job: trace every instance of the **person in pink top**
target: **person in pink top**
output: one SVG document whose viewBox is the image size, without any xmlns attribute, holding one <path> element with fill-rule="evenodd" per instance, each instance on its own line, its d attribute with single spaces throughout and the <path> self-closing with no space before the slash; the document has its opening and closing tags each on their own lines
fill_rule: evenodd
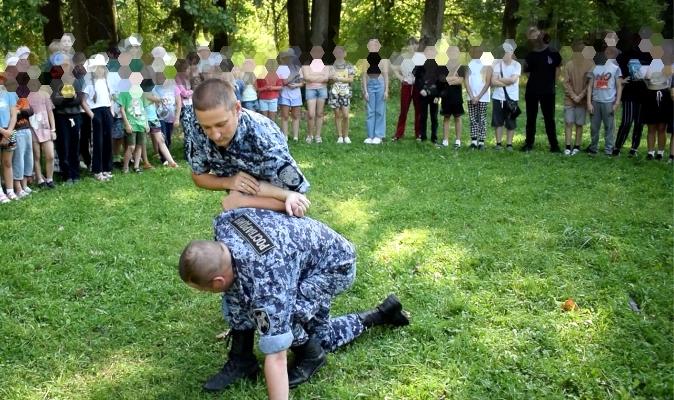
<svg viewBox="0 0 674 400">
<path fill-rule="evenodd" d="M 278 97 L 283 86 L 283 82 L 275 72 L 270 72 L 262 79 L 257 79 L 256 84 L 258 91 L 258 102 L 259 112 L 275 122 L 278 107 Z"/>
<path fill-rule="evenodd" d="M 50 96 L 47 92 L 41 90 L 37 92 L 31 92 L 28 96 L 28 101 L 34 112 L 33 116 L 29 118 L 33 133 L 32 138 L 33 144 L 34 170 L 36 182 L 40 188 L 56 188 L 53 181 L 54 163 L 54 146 L 53 141 L 56 137 L 56 130 L 53 111 L 53 105 Z M 44 155 L 45 171 L 43 176 L 41 165 L 41 156 Z"/>
<path fill-rule="evenodd" d="M 306 142 L 310 143 L 315 140 L 316 143 L 322 143 L 321 133 L 322 129 L 325 103 L 328 97 L 327 84 L 330 77 L 330 69 L 324 65 L 321 59 L 314 59 L 310 65 L 302 67 L 306 90 L 305 95 L 307 103 L 307 133 Z"/>
</svg>

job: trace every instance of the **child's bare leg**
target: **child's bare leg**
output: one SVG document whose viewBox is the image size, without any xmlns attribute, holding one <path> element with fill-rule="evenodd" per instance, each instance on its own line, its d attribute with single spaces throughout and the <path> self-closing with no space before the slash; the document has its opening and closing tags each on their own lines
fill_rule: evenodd
<svg viewBox="0 0 674 400">
<path fill-rule="evenodd" d="M 33 140 L 33 145 L 32 150 L 33 148 L 34 170 L 35 178 L 38 184 L 42 183 L 45 180 L 42 174 L 41 161 L 41 145 L 37 140 Z"/>
<path fill-rule="evenodd" d="M 315 119 L 315 134 L 316 138 L 321 138 L 322 128 L 324 120 L 324 112 L 325 100 L 320 98 L 316 100 Z"/>
<path fill-rule="evenodd" d="M 129 162 L 135 150 L 135 145 L 128 144 L 126 148 L 124 155 L 123 166 L 123 171 L 128 173 L 129 169 Z M 136 157 L 136 161 L 135 159 L 134 162 L 139 162 L 139 157 Z"/>
<path fill-rule="evenodd" d="M 153 139 L 157 144 L 158 148 L 158 152 L 167 162 L 169 166 L 173 167 L 177 166 L 170 152 L 163 139 L 163 136 L 161 132 L 157 132 L 152 134 Z"/>
<path fill-rule="evenodd" d="M 53 181 L 54 163 L 54 142 L 50 140 L 42 144 L 42 150 L 44 155 L 45 163 L 45 173 L 46 173 L 45 177 L 47 181 Z"/>
<path fill-rule="evenodd" d="M 293 133 L 293 138 L 298 138 L 299 136 L 300 120 L 300 114 L 301 112 L 300 107 L 293 107 L 291 110 L 292 125 Z"/>
<path fill-rule="evenodd" d="M 573 123 L 567 123 L 569 122 L 565 123 L 565 145 L 567 146 L 571 146 L 572 144 L 572 137 Z"/>
<path fill-rule="evenodd" d="M 342 125 L 342 136 L 346 138 L 347 137 L 349 136 L 349 127 L 350 123 L 349 118 L 349 106 L 344 106 L 346 107 L 341 107 L 342 117 L 343 118 Z"/>
<path fill-rule="evenodd" d="M 449 135 L 450 118 L 449 116 L 445 116 L 443 119 L 443 141 L 448 141 Z"/>
<path fill-rule="evenodd" d="M 455 128 L 455 139 L 460 142 L 462 133 L 462 121 L 461 116 L 454 116 Z"/>
<path fill-rule="evenodd" d="M 3 179 L 5 188 L 9 190 L 13 190 L 13 174 L 12 163 L 13 151 L 5 151 L 7 150 L 1 152 L 2 156 L 2 167 Z"/>
<path fill-rule="evenodd" d="M 286 137 L 287 140 L 289 136 L 288 131 L 288 122 L 290 110 L 290 106 L 281 105 L 280 107 L 281 121 L 281 129 L 284 134 Z"/>
</svg>

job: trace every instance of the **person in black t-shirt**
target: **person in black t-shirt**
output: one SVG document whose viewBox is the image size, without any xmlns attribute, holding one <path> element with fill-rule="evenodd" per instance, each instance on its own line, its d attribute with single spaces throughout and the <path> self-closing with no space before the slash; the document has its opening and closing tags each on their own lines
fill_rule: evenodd
<svg viewBox="0 0 674 400">
<path fill-rule="evenodd" d="M 549 48 L 550 36 L 536 28 L 530 28 L 528 34 L 529 39 L 533 46 L 533 50 L 525 57 L 524 72 L 529 76 L 527 81 L 525 97 L 527 118 L 526 125 L 526 140 L 522 151 L 529 151 L 533 149 L 536 131 L 536 121 L 539 102 L 541 108 L 551 152 L 559 152 L 560 150 L 556 134 L 556 127 L 554 118 L 555 96 L 555 82 L 562 60 L 558 51 Z"/>
<path fill-rule="evenodd" d="M 617 157 L 629 134 L 633 123 L 632 144 L 629 152 L 630 156 L 635 156 L 640 143 L 643 127 L 641 112 L 642 105 L 647 92 L 647 88 L 643 79 L 641 68 L 642 65 L 650 65 L 652 57 L 649 53 L 643 52 L 638 47 L 641 39 L 637 33 L 631 39 L 631 48 L 618 55 L 616 60 L 621 70 L 624 81 L 622 96 L 622 109 L 621 122 L 617 132 L 616 140 L 613 155 Z"/>
<path fill-rule="evenodd" d="M 449 146 L 449 131 L 450 119 L 454 117 L 455 133 L 455 139 L 454 148 L 458 150 L 461 146 L 462 121 L 461 117 L 465 112 L 463 107 L 462 88 L 464 81 L 466 67 L 455 60 L 450 60 L 447 65 L 440 68 L 440 79 L 439 88 L 441 99 L 441 113 L 444 117 L 443 124 L 443 140 L 442 145 L 445 147 Z"/>
</svg>

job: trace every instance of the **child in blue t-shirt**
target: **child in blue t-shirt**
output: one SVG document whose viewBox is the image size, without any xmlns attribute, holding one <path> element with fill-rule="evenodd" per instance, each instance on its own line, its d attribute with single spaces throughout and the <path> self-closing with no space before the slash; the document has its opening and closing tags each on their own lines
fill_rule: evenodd
<svg viewBox="0 0 674 400">
<path fill-rule="evenodd" d="M 6 203 L 10 200 L 17 200 L 18 198 L 13 189 L 13 175 L 12 164 L 13 152 L 16 146 L 16 139 L 14 133 L 14 127 L 17 117 L 17 110 L 16 106 L 18 99 L 16 93 L 7 91 L 4 86 L 5 78 L 0 74 L 0 155 L 2 167 L 2 180 L 4 184 L 6 195 L 0 189 L 0 203 Z"/>
</svg>

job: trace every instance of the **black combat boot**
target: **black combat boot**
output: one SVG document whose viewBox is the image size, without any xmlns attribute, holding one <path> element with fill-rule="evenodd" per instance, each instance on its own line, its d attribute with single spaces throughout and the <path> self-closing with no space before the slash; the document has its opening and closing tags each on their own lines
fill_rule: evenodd
<svg viewBox="0 0 674 400">
<path fill-rule="evenodd" d="M 326 362 L 326 356 L 325 352 L 317 339 L 311 339 L 304 344 L 291 348 L 295 357 L 293 365 L 288 371 L 289 387 L 294 388 L 310 379 Z"/>
<path fill-rule="evenodd" d="M 383 302 L 374 309 L 357 314 L 365 326 L 365 327 L 369 328 L 374 326 L 388 324 L 396 327 L 409 325 L 409 319 L 406 314 L 402 310 L 402 305 L 394 294 L 390 294 Z"/>
<path fill-rule="evenodd" d="M 254 339 L 255 329 L 248 330 L 231 330 L 229 334 L 231 338 L 231 347 L 228 360 L 219 372 L 208 379 L 203 385 L 203 389 L 208 392 L 218 392 L 224 390 L 230 385 L 243 378 L 254 379 L 258 376 L 260 369 L 258 362 L 253 352 Z"/>
</svg>

